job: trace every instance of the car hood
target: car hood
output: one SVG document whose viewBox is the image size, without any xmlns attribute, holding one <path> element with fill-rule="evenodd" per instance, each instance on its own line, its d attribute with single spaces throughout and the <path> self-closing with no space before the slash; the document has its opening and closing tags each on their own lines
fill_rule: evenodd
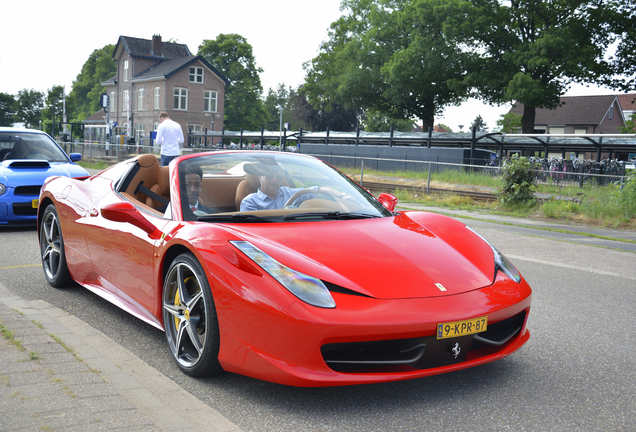
<svg viewBox="0 0 636 432">
<path fill-rule="evenodd" d="M 10 187 L 29 185 L 41 185 L 47 177 L 54 176 L 79 177 L 88 176 L 89 174 L 85 169 L 78 165 L 66 162 L 53 162 L 29 160 L 5 160 L 0 163 L 0 180 L 6 185 Z"/>
<path fill-rule="evenodd" d="M 459 222 L 444 216 L 421 212 L 403 212 L 396 216 L 382 218 L 338 221 L 304 222 L 280 224 L 234 224 L 228 227 L 237 236 L 252 243 L 286 266 L 336 285 L 376 298 L 387 299 L 433 297 L 458 294 L 492 284 L 495 271 L 493 253 L 489 245 Z"/>
</svg>

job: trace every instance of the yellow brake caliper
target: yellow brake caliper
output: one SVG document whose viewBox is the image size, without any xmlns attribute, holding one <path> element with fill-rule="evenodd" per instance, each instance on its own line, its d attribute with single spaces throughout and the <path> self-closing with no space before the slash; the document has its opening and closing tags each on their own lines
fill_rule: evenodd
<svg viewBox="0 0 636 432">
<path fill-rule="evenodd" d="M 175 306 L 181 306 L 179 292 L 178 288 L 175 292 L 174 303 Z M 175 329 L 179 328 L 180 319 L 179 318 L 175 316 L 174 319 L 175 325 Z M 191 276 L 184 279 L 183 283 L 184 283 L 185 286 L 192 277 L 193 276 Z M 186 311 L 186 317 L 190 316 L 189 315 L 188 311 Z"/>
</svg>

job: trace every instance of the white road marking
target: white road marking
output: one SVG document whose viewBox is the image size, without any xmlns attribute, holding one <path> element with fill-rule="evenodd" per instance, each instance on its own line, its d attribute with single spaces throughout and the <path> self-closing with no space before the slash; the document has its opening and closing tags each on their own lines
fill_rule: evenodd
<svg viewBox="0 0 636 432">
<path fill-rule="evenodd" d="M 544 265 L 548 265 L 580 271 L 609 276 L 632 280 L 636 281 L 636 277 L 618 273 L 600 270 L 568 264 L 542 260 L 538 259 L 521 256 L 518 255 L 506 254 L 506 257 L 517 260 L 520 260 Z"/>
</svg>

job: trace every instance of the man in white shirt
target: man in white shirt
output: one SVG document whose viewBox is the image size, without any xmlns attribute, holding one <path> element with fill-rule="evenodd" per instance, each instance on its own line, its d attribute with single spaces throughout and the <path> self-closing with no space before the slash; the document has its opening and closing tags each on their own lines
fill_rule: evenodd
<svg viewBox="0 0 636 432">
<path fill-rule="evenodd" d="M 168 114 L 166 112 L 162 112 L 159 117 L 160 124 L 157 129 L 156 141 L 161 147 L 161 165 L 164 166 L 168 165 L 171 160 L 180 155 L 180 148 L 184 141 L 183 133 L 180 125 L 176 122 L 170 119 Z"/>
</svg>

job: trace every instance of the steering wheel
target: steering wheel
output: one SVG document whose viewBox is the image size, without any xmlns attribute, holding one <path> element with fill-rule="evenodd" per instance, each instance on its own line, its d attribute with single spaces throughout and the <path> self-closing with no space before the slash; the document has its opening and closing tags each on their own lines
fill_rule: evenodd
<svg viewBox="0 0 636 432">
<path fill-rule="evenodd" d="M 341 197 L 340 199 L 334 191 L 328 188 L 322 187 L 310 187 L 298 191 L 288 199 L 282 208 L 298 208 L 302 203 L 308 199 L 323 198 L 337 203 L 342 205 Z M 311 195 L 310 197 L 306 195 Z"/>
</svg>

